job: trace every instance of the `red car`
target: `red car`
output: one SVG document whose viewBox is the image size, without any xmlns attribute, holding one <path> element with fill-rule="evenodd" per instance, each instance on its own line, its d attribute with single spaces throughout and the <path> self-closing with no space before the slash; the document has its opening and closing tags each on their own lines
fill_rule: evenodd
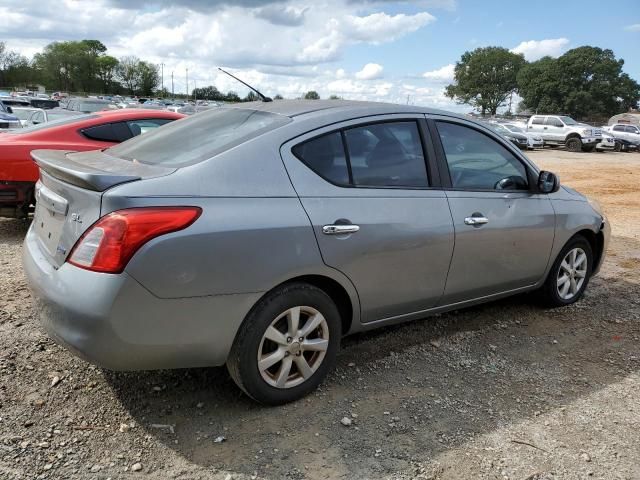
<svg viewBox="0 0 640 480">
<path fill-rule="evenodd" d="M 0 217 L 25 217 L 31 205 L 35 203 L 34 194 L 34 186 L 38 179 L 38 168 L 29 155 L 33 149 L 52 149 L 78 151 L 104 149 L 167 123 L 185 117 L 179 113 L 146 109 L 124 109 L 120 110 L 101 111 L 86 115 L 79 115 L 0 134 Z"/>
</svg>

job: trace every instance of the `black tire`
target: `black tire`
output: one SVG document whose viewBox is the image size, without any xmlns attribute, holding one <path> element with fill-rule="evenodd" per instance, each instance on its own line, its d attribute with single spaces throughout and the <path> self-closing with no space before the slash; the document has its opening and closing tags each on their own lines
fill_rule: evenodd
<svg viewBox="0 0 640 480">
<path fill-rule="evenodd" d="M 593 252 L 590 244 L 582 235 L 576 235 L 564 246 L 554 262 L 546 280 L 539 292 L 541 301 L 545 306 L 553 308 L 569 305 L 576 302 L 582 297 L 590 279 L 593 267 Z M 582 249 L 586 256 L 587 266 L 584 281 L 576 294 L 569 299 L 562 298 L 558 291 L 558 279 L 562 263 L 569 252 L 576 248 Z"/>
<path fill-rule="evenodd" d="M 279 405 L 296 400 L 315 390 L 333 366 L 339 349 L 341 334 L 341 321 L 339 312 L 334 302 L 323 290 L 305 283 L 291 283 L 279 287 L 262 298 L 245 319 L 236 337 L 227 361 L 227 368 L 233 380 L 249 397 L 263 404 L 270 405 Z M 298 306 L 312 307 L 324 316 L 329 333 L 328 346 L 323 359 L 314 373 L 300 384 L 287 388 L 274 387 L 264 379 L 258 367 L 258 352 L 261 347 L 263 336 L 274 320 L 288 310 Z M 291 371 L 297 371 L 297 366 Z"/>
<path fill-rule="evenodd" d="M 583 146 L 582 149 L 583 152 L 587 152 L 588 153 L 594 151 L 595 147 L 593 146 Z"/>
<path fill-rule="evenodd" d="M 572 137 L 568 139 L 567 139 L 565 143 L 567 150 L 573 152 L 580 152 L 582 149 L 582 142 L 580 138 L 576 137 Z"/>
<path fill-rule="evenodd" d="M 622 146 L 621 143 L 617 142 L 615 142 L 614 152 L 620 152 L 622 150 Z"/>
</svg>

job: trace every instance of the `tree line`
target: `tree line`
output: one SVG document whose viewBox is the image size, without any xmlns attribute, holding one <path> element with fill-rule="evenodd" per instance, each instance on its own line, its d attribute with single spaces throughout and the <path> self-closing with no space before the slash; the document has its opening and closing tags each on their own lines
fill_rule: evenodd
<svg viewBox="0 0 640 480">
<path fill-rule="evenodd" d="M 637 107 L 640 100 L 640 84 L 622 71 L 624 60 L 616 58 L 612 50 L 588 46 L 583 46 L 570 50 L 556 58 L 546 56 L 536 61 L 527 62 L 522 54 L 517 54 L 501 47 L 482 47 L 463 54 L 454 69 L 454 82 L 446 87 L 446 95 L 460 103 L 471 105 L 483 114 L 496 114 L 498 108 L 504 106 L 513 94 L 517 94 L 523 99 L 517 107 L 519 111 L 527 110 L 542 114 L 561 113 L 568 114 L 576 118 L 599 117 L 605 118 Z"/>
</svg>

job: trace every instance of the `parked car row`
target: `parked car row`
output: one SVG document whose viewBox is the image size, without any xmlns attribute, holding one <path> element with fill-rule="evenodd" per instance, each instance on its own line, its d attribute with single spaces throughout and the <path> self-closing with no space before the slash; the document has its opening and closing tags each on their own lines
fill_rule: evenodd
<svg viewBox="0 0 640 480">
<path fill-rule="evenodd" d="M 577 152 L 584 152 L 613 150 L 618 151 L 637 151 L 640 147 L 640 131 L 636 126 L 628 125 L 616 125 L 600 128 L 578 122 L 566 115 L 534 115 L 525 123 L 504 120 L 492 121 L 493 125 L 499 125 L 498 132 L 520 146 L 524 146 L 522 135 L 527 136 L 528 141 L 527 148 L 557 147 L 564 146 L 567 150 Z"/>
</svg>

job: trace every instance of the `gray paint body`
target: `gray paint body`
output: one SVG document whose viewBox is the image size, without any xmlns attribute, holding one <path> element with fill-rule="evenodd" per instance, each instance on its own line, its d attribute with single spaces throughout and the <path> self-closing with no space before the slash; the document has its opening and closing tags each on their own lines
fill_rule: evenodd
<svg viewBox="0 0 640 480">
<path fill-rule="evenodd" d="M 351 333 L 481 302 L 540 287 L 560 250 L 575 233 L 585 229 L 608 238 L 608 226 L 581 195 L 564 188 L 548 196 L 532 192 L 459 191 L 439 186 L 425 189 L 336 187 L 318 176 L 291 154 L 291 146 L 315 135 L 366 122 L 397 119 L 448 119 L 479 128 L 521 159 L 534 177 L 539 171 L 520 151 L 494 132 L 453 114 L 416 107 L 338 101 L 282 102 L 247 104 L 237 107 L 261 109 L 292 116 L 292 122 L 198 164 L 173 170 L 142 166 L 139 172 L 128 162 L 125 174 L 142 178 L 98 192 L 73 186 L 42 171 L 40 186 L 68 200 L 69 212 L 59 221 L 62 233 L 58 250 L 46 247 L 33 224 L 25 239 L 24 267 L 36 297 L 43 325 L 55 339 L 96 364 L 119 370 L 222 365 L 225 361 L 239 326 L 256 302 L 267 292 L 282 283 L 308 274 L 328 278 L 344 287 L 352 306 Z M 198 205 L 204 210 L 201 217 L 185 230 L 158 237 L 143 246 L 119 275 L 90 272 L 64 262 L 79 236 L 102 215 L 124 208 L 161 205 Z M 85 162 L 105 174 L 122 172 L 121 161 L 98 152 L 74 156 L 74 162 Z M 345 218 L 362 227 L 356 234 L 323 236 L 322 226 Z M 481 228 L 465 225 L 463 219 L 476 211 L 486 215 L 491 222 Z M 70 220 L 72 212 L 81 215 L 82 223 Z M 427 154 L 432 162 L 435 150 L 428 144 Z"/>
</svg>

